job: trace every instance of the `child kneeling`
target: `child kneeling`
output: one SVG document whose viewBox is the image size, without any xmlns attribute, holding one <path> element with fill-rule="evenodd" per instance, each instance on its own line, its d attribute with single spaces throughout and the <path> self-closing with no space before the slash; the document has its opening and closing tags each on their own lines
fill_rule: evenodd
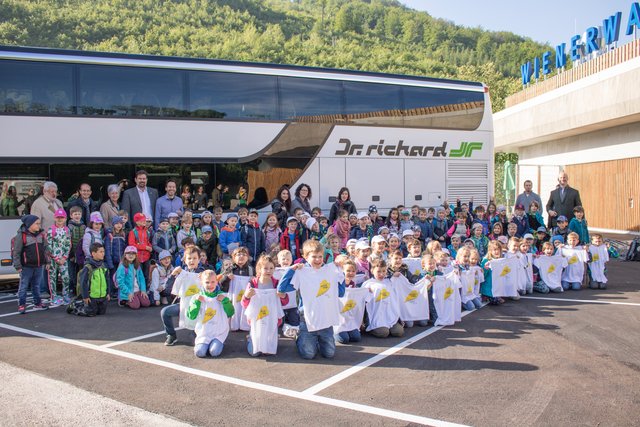
<svg viewBox="0 0 640 427">
<path fill-rule="evenodd" d="M 119 290 L 119 301 L 120 305 L 125 305 L 132 309 L 136 310 L 141 307 L 150 307 L 150 302 L 146 292 L 146 284 L 142 268 L 137 256 L 138 252 L 137 248 L 133 246 L 129 246 L 125 249 L 124 256 L 116 272 L 116 280 Z"/>
<path fill-rule="evenodd" d="M 234 315 L 234 308 L 231 300 L 223 294 L 218 285 L 217 277 L 214 271 L 210 270 L 205 270 L 200 276 L 203 287 L 198 296 L 192 299 L 187 312 L 188 319 L 192 320 L 196 320 L 195 330 L 196 336 L 194 350 L 194 354 L 200 358 L 204 358 L 208 354 L 212 357 L 218 357 L 223 350 L 225 341 L 229 332 L 229 319 Z"/>
</svg>

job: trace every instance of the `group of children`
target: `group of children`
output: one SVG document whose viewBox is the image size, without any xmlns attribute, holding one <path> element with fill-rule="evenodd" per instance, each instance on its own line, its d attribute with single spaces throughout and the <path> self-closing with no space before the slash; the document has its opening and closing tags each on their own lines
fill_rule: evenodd
<svg viewBox="0 0 640 427">
<path fill-rule="evenodd" d="M 52 303 L 68 303 L 75 314 L 105 314 L 109 300 L 116 297 L 121 305 L 133 309 L 153 305 L 164 305 L 161 314 L 168 346 L 178 342 L 174 319 L 179 318 L 178 326 L 195 331 L 195 354 L 200 357 L 221 355 L 229 331 L 248 331 L 247 350 L 251 355 L 276 354 L 280 329 L 285 337 L 294 338 L 301 358 L 334 357 L 336 341 L 343 344 L 360 341 L 363 331 L 376 337 L 403 336 L 405 327 L 451 324 L 461 320 L 461 311 L 479 309 L 484 302 L 499 304 L 534 291 L 545 293 L 581 288 L 587 264 L 591 288 L 605 288 L 608 252 L 601 235 L 589 236 L 582 208 L 578 207 L 570 224 L 559 216 L 557 228 L 548 234 L 535 212 L 525 215 L 522 206 L 516 206 L 515 213 L 508 222 L 504 210 L 458 203 L 429 209 L 417 207 L 392 209 L 385 221 L 378 217 L 376 206 L 354 217 L 342 210 L 331 225 L 317 208 L 310 214 L 298 208 L 281 229 L 276 214 L 269 214 L 261 227 L 257 211 L 243 208 L 222 220 L 222 210 L 195 215 L 187 211 L 180 222 L 176 214 L 161 219 L 154 232 L 150 219 L 139 213 L 133 217 L 134 228 L 127 230 L 127 216 L 116 216 L 106 231 L 100 213 L 94 212 L 85 228 L 78 211 L 72 207 L 68 224 L 65 210 L 55 211 L 56 224 L 42 233 L 38 217 L 26 216 L 15 240 L 14 265 L 21 272 L 47 264 Z M 73 272 L 77 271 L 76 301 L 71 301 Z M 24 312 L 26 293 L 21 281 L 20 311 Z M 62 300 L 57 299 L 56 286 L 59 277 L 62 283 Z M 36 308 L 43 305 L 33 292 Z"/>
</svg>

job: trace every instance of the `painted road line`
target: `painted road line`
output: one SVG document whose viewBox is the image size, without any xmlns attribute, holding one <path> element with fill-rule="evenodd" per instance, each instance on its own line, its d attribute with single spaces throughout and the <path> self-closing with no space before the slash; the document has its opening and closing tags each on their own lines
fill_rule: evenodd
<svg viewBox="0 0 640 427">
<path fill-rule="evenodd" d="M 374 356 L 327 379 L 303 391 L 302 393 L 310 395 L 314 395 L 323 390 L 345 379 L 390 356 L 432 334 L 444 328 L 444 326 L 436 326 L 420 333 L 406 340 L 399 343 L 393 347 L 389 348 L 381 353 Z M 466 311 L 462 313 L 462 317 L 474 312 L 475 311 Z"/>
<path fill-rule="evenodd" d="M 14 303 L 20 301 L 17 298 L 16 299 L 4 300 L 0 301 L 0 304 L 10 303 Z"/>
<path fill-rule="evenodd" d="M 598 300 L 591 300 L 569 299 L 560 298 L 540 297 L 534 297 L 522 296 L 519 298 L 523 299 L 540 300 L 554 301 L 575 302 L 593 304 L 604 304 L 619 305 L 636 306 L 640 306 L 640 303 L 631 303 L 610 301 Z"/>
<path fill-rule="evenodd" d="M 167 333 L 163 330 L 161 331 L 147 334 L 127 339 L 123 340 L 100 345 L 100 347 L 104 348 L 108 348 L 133 342 L 142 340 L 160 335 Z M 185 328 L 176 328 L 176 331 L 184 329 Z"/>
<path fill-rule="evenodd" d="M 115 349 L 103 347 L 84 342 L 26 329 L 7 324 L 0 323 L 0 328 L 11 330 L 22 334 L 29 335 L 104 353 L 148 364 L 170 369 L 188 374 L 234 385 L 293 398 L 301 400 L 378 416 L 409 422 L 438 427 L 455 427 L 463 425 L 401 412 L 335 399 L 310 394 L 235 378 L 184 366 L 178 364 Z"/>
<path fill-rule="evenodd" d="M 22 314 L 16 311 L 14 312 L 2 314 L 1 313 L 0 318 L 13 316 Z M 48 311 L 45 309 L 28 309 L 30 310 L 26 310 L 26 314 L 30 313 Z M 54 309 L 62 306 L 66 307 L 66 305 L 62 304 L 64 305 L 54 306 L 49 306 L 48 310 L 49 309 Z"/>
</svg>

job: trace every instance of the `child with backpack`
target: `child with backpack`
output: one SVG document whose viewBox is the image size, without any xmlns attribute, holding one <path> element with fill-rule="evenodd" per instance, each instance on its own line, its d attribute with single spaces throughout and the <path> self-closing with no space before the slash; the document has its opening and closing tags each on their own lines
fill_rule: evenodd
<svg viewBox="0 0 640 427">
<path fill-rule="evenodd" d="M 89 251 L 90 255 L 86 260 L 86 262 L 78 277 L 78 292 L 85 304 L 85 314 L 90 317 L 106 314 L 108 302 L 110 298 L 109 282 L 107 278 L 108 271 L 104 263 L 105 252 L 104 245 L 98 241 L 90 245 Z"/>
<path fill-rule="evenodd" d="M 81 270 L 83 266 L 77 258 L 78 248 L 82 246 L 82 240 L 87 226 L 82 221 L 82 208 L 79 206 L 72 206 L 69 212 L 69 218 L 68 226 L 71 237 L 71 249 L 69 261 L 70 287 L 73 292 L 76 288 L 77 282 L 77 273 Z"/>
<path fill-rule="evenodd" d="M 90 220 L 89 225 L 86 229 L 82 241 L 81 250 L 79 247 L 76 255 L 79 264 L 84 264 L 85 260 L 90 257 L 90 248 L 93 243 L 101 243 L 104 247 L 103 234 L 103 219 L 100 212 L 92 212 L 90 215 Z"/>
<path fill-rule="evenodd" d="M 34 215 L 27 215 L 22 218 L 23 225 L 19 229 L 16 236 L 12 239 L 12 250 L 13 266 L 20 275 L 20 279 L 18 295 L 19 302 L 18 311 L 21 315 L 26 312 L 26 295 L 29 288 L 32 292 L 34 307 L 36 309 L 48 309 L 47 305 L 43 304 L 40 295 L 40 289 L 43 278 L 43 270 L 48 261 L 48 256 L 46 252 L 46 238 L 44 233 L 40 230 L 41 223 L 40 218 Z"/>
<path fill-rule="evenodd" d="M 152 246 L 155 253 L 155 259 L 160 259 L 158 257 L 160 253 L 166 250 L 173 256 L 176 252 L 177 247 L 176 240 L 170 228 L 170 223 L 168 218 L 164 217 L 159 220 L 158 227 L 153 237 Z"/>
<path fill-rule="evenodd" d="M 47 230 L 46 235 L 47 250 L 51 257 L 50 262 L 48 281 L 51 304 L 57 306 L 63 303 L 67 304 L 71 301 L 69 285 L 70 281 L 68 265 L 67 263 L 71 249 L 71 237 L 69 229 L 66 225 L 67 215 L 65 209 L 57 209 L 54 215 L 54 224 Z M 56 292 L 58 277 L 62 283 L 62 297 L 58 296 Z"/>
<path fill-rule="evenodd" d="M 172 256 L 170 252 L 164 249 L 158 256 L 158 262 L 154 265 L 152 265 L 150 273 L 151 280 L 150 289 L 152 292 L 153 303 L 157 306 L 161 305 L 168 305 L 170 296 L 166 291 L 167 281 L 173 269 L 172 260 Z"/>
<path fill-rule="evenodd" d="M 124 252 L 127 245 L 127 235 L 124 229 L 125 219 L 120 216 L 114 216 L 112 219 L 112 228 L 106 230 L 104 242 L 105 248 L 105 261 L 109 271 L 108 277 L 110 281 L 115 275 L 118 266 L 123 258 Z M 116 293 L 111 295 L 112 298 L 117 298 L 117 291 L 115 286 L 111 286 L 111 291 Z"/>
<path fill-rule="evenodd" d="M 152 246 L 152 239 L 151 232 L 146 225 L 147 217 L 142 213 L 138 213 L 134 215 L 134 221 L 135 225 L 134 229 L 129 232 L 128 239 L 128 245 L 136 248 L 137 250 L 136 258 L 139 263 L 146 282 L 148 279 L 149 265 L 153 249 Z"/>
<path fill-rule="evenodd" d="M 128 246 L 124 252 L 124 257 L 116 272 L 116 283 L 119 290 L 119 301 L 120 305 L 136 310 L 142 307 L 149 307 L 151 304 L 147 295 L 146 282 L 141 268 L 141 264 L 138 258 L 138 249 L 133 246 Z"/>
</svg>

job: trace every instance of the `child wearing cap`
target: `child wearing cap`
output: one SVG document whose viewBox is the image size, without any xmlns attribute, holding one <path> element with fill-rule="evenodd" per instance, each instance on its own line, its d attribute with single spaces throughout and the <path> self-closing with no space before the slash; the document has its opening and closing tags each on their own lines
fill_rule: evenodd
<svg viewBox="0 0 640 427">
<path fill-rule="evenodd" d="M 155 256 L 154 258 L 158 259 L 160 253 L 167 250 L 172 256 L 176 253 L 177 247 L 176 239 L 170 229 L 170 223 L 168 217 L 164 217 L 159 219 L 158 227 L 153 236 L 152 242 L 152 246 Z"/>
<path fill-rule="evenodd" d="M 354 261 L 357 267 L 356 271 L 356 275 L 365 279 L 361 280 L 355 279 L 361 283 L 365 280 L 367 280 L 371 277 L 370 266 L 368 259 L 371 252 L 369 243 L 365 240 L 361 240 L 356 243 L 355 248 L 355 257 Z"/>
<path fill-rule="evenodd" d="M 280 246 L 281 250 L 286 250 L 290 251 L 295 261 L 301 257 L 301 243 L 299 234 L 297 230 L 298 226 L 298 220 L 294 216 L 290 216 L 285 223 L 287 227 L 282 234 L 280 240 Z"/>
<path fill-rule="evenodd" d="M 562 237 L 563 242 L 567 240 L 567 236 L 569 233 L 567 216 L 561 215 L 556 218 L 556 226 L 553 230 L 552 236 L 558 236 Z"/>
<path fill-rule="evenodd" d="M 486 214 L 484 206 L 480 205 L 475 208 L 471 228 L 476 224 L 481 224 L 483 229 L 483 235 L 488 235 L 490 230 L 489 231 L 490 224 L 489 220 L 486 218 Z"/>
<path fill-rule="evenodd" d="M 372 226 L 368 225 L 369 217 L 367 213 L 358 213 L 358 224 L 350 230 L 350 238 L 358 240 L 365 238 L 370 242 L 373 237 L 374 231 Z"/>
<path fill-rule="evenodd" d="M 151 304 L 147 294 L 146 282 L 138 256 L 139 250 L 134 246 L 128 246 L 125 250 L 123 259 L 116 272 L 116 281 L 119 291 L 119 303 L 135 310 L 141 307 L 149 307 Z"/>
<path fill-rule="evenodd" d="M 387 243 L 385 239 L 382 235 L 376 235 L 371 239 L 372 252 L 369 258 L 370 263 L 376 259 L 382 259 L 386 261 L 388 256 L 386 250 Z"/>
<path fill-rule="evenodd" d="M 411 230 L 414 225 L 413 221 L 411 219 L 411 211 L 407 209 L 403 209 L 400 213 L 399 232 L 403 232 L 406 230 Z"/>
<path fill-rule="evenodd" d="M 71 237 L 71 250 L 69 260 L 70 288 L 72 291 L 75 290 L 77 282 L 77 274 L 82 267 L 82 263 L 80 263 L 77 257 L 78 251 L 82 252 L 82 241 L 86 230 L 86 226 L 82 221 L 82 208 L 79 206 L 74 206 L 70 208 L 68 226 Z"/>
<path fill-rule="evenodd" d="M 378 234 L 379 232 L 379 228 L 383 226 L 384 226 L 384 222 L 380 216 L 378 215 L 378 211 L 376 205 L 370 205 L 368 209 L 368 213 L 371 225 L 372 225 L 374 232 L 374 233 Z"/>
<path fill-rule="evenodd" d="M 570 220 L 568 228 L 570 232 L 575 232 L 579 237 L 579 245 L 588 245 L 590 242 L 590 240 L 587 222 L 585 218 L 585 214 L 583 206 L 577 206 L 573 208 L 574 217 Z"/>
<path fill-rule="evenodd" d="M 545 226 L 541 226 L 537 228 L 536 232 L 536 236 L 535 243 L 536 253 L 541 253 L 543 244 L 549 241 L 549 237 Z"/>
<path fill-rule="evenodd" d="M 104 247 L 105 245 L 105 263 L 109 271 L 108 279 L 111 281 L 115 274 L 118 266 L 123 258 L 125 248 L 127 247 L 127 235 L 124 229 L 125 221 L 123 217 L 119 216 L 114 216 L 112 219 L 112 227 L 105 230 Z M 116 293 L 115 286 L 111 286 L 111 291 Z M 112 298 L 117 298 L 117 292 L 115 295 L 111 294 Z"/>
<path fill-rule="evenodd" d="M 358 222 L 358 217 L 357 213 L 350 213 L 348 217 L 349 223 L 350 223 L 350 227 L 353 228 L 357 226 Z"/>
<path fill-rule="evenodd" d="M 501 205 L 497 207 L 497 215 L 492 219 L 491 223 L 492 225 L 498 223 L 502 224 L 503 235 L 506 235 L 508 223 L 509 223 L 509 220 L 507 216 L 506 207 L 502 205 Z"/>
<path fill-rule="evenodd" d="M 484 233 L 484 226 L 480 223 L 474 223 L 472 230 L 471 240 L 473 241 L 475 249 L 479 252 L 481 258 L 485 256 L 488 248 L 489 240 Z"/>
<path fill-rule="evenodd" d="M 169 302 L 168 299 L 170 296 L 166 290 L 167 281 L 171 274 L 173 268 L 172 263 L 172 256 L 170 252 L 165 249 L 158 254 L 158 262 L 151 267 L 150 275 L 151 279 L 150 288 L 152 291 L 153 303 L 157 306 L 161 304 L 166 306 Z"/>
<path fill-rule="evenodd" d="M 54 305 L 66 304 L 70 303 L 70 279 L 68 265 L 68 260 L 71 249 L 71 237 L 70 232 L 66 224 L 67 215 L 64 209 L 57 209 L 54 215 L 54 223 L 46 232 L 46 245 L 50 258 L 50 263 L 48 279 L 48 284 L 51 303 Z M 58 277 L 62 283 L 62 297 L 57 295 L 56 290 Z"/>
<path fill-rule="evenodd" d="M 12 253 L 13 265 L 20 275 L 20 279 L 18 295 L 19 304 L 18 308 L 18 312 L 22 314 L 26 313 L 26 303 L 27 291 L 31 289 L 35 308 L 40 309 L 49 308 L 41 302 L 40 291 L 43 275 L 43 271 L 48 261 L 48 255 L 46 249 L 46 235 L 40 230 L 41 224 L 40 218 L 34 215 L 26 215 L 21 220 L 23 224 L 19 229 L 13 241 L 13 249 Z"/>
<path fill-rule="evenodd" d="M 202 227 L 202 235 L 197 240 L 196 244 L 203 252 L 206 256 L 207 262 L 211 265 L 216 265 L 218 261 L 217 250 L 218 242 L 218 238 L 216 237 L 212 227 L 210 225 L 206 225 Z"/>
<path fill-rule="evenodd" d="M 304 245 L 304 241 L 312 239 L 312 240 L 316 240 L 320 241 L 323 237 L 322 232 L 321 234 L 320 226 L 316 219 L 312 217 L 305 220 L 305 226 L 302 239 Z"/>
<path fill-rule="evenodd" d="M 152 251 L 153 251 L 151 230 L 146 226 L 147 220 L 145 215 L 141 213 L 134 214 L 134 229 L 129 232 L 128 239 L 128 245 L 137 248 L 137 260 L 140 264 L 145 280 L 149 279 L 148 274 Z"/>
<path fill-rule="evenodd" d="M 175 239 L 180 228 L 179 221 L 179 215 L 174 212 L 170 212 L 167 217 L 169 221 L 169 225 L 168 229 L 172 234 L 174 238 Z"/>
<path fill-rule="evenodd" d="M 355 239 L 349 239 L 346 244 L 344 251 L 343 251 L 345 255 L 352 259 L 355 259 L 356 254 L 355 249 L 355 247 L 358 241 Z"/>
<path fill-rule="evenodd" d="M 452 236 L 451 240 L 451 244 L 448 245 L 447 248 L 448 249 L 451 256 L 454 260 L 457 256 L 457 252 L 459 249 L 461 245 L 461 240 L 459 236 Z"/>
<path fill-rule="evenodd" d="M 85 231 L 82 241 L 82 251 L 86 260 L 91 256 L 90 248 L 93 243 L 101 243 L 104 247 L 103 232 L 103 219 L 100 212 L 92 212 L 90 215 L 90 221 L 88 226 Z"/>
<path fill-rule="evenodd" d="M 240 246 L 241 239 L 240 232 L 238 228 L 238 215 L 233 213 L 232 213 L 227 216 L 227 225 L 224 226 L 220 232 L 219 242 L 224 258 L 229 258 L 232 251 Z"/>
<path fill-rule="evenodd" d="M 411 229 L 407 230 L 402 231 L 402 238 L 399 250 L 400 249 L 405 257 L 408 256 L 408 246 L 407 246 L 410 241 L 414 240 L 414 235 L 413 231 Z"/>
</svg>

